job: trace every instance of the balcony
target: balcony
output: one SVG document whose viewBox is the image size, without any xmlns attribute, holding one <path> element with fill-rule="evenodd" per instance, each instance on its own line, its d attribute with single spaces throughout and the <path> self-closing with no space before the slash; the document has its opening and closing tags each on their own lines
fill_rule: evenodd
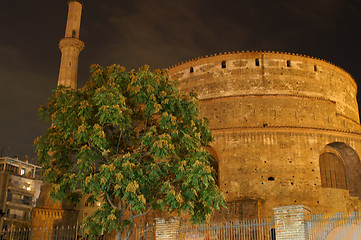
<svg viewBox="0 0 361 240">
<path fill-rule="evenodd" d="M 15 214 L 5 214 L 4 219 L 4 220 L 9 221 L 16 221 L 21 222 L 25 221 L 26 222 L 31 221 L 30 213 L 28 214 L 23 215 L 19 214 L 21 215 Z"/>
<path fill-rule="evenodd" d="M 6 205 L 13 206 L 19 208 L 31 209 L 35 206 L 35 202 L 32 201 L 28 202 L 30 201 L 18 200 L 13 200 L 9 201 L 6 201 Z"/>
</svg>

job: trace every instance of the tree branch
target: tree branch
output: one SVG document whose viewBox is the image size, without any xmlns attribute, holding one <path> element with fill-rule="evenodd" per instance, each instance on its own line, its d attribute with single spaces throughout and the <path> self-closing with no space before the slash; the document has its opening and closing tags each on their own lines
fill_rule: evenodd
<svg viewBox="0 0 361 240">
<path fill-rule="evenodd" d="M 132 234 L 133 230 L 133 226 L 134 224 L 132 220 L 130 227 L 130 228 L 127 235 L 126 239 L 129 239 Z"/>
<path fill-rule="evenodd" d="M 120 132 L 118 140 L 117 149 L 117 153 L 119 153 L 119 151 L 120 141 L 123 133 L 120 129 Z"/>
<path fill-rule="evenodd" d="M 143 216 L 147 214 L 148 212 L 149 214 L 149 212 L 152 208 L 152 207 L 151 205 L 147 211 L 140 214 L 134 215 L 133 214 L 133 210 L 131 206 L 131 203 L 130 205 L 130 215 L 131 213 L 130 219 L 133 220 L 134 218 Z"/>
<path fill-rule="evenodd" d="M 106 195 L 107 200 L 110 205 L 111 205 L 113 209 L 117 209 L 117 208 L 111 200 L 109 194 L 108 193 L 110 185 L 110 183 L 109 183 L 107 188 L 107 192 L 105 193 Z"/>
<path fill-rule="evenodd" d="M 122 221 L 123 215 L 123 203 L 121 199 L 120 199 L 118 204 L 118 208 L 120 211 L 120 218 Z"/>
</svg>

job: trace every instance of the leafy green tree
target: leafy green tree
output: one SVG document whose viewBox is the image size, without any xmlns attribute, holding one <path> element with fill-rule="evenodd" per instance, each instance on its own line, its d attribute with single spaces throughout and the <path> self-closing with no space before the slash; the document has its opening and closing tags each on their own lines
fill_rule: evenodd
<svg viewBox="0 0 361 240">
<path fill-rule="evenodd" d="M 192 222 L 200 223 L 209 218 L 213 211 L 224 205 L 224 198 L 215 183 L 215 173 L 210 163 L 211 155 L 201 146 L 208 146 L 212 138 L 207 121 L 199 116 L 199 101 L 191 94 L 181 94 L 176 87 L 176 82 L 170 81 L 166 70 L 151 71 L 147 65 L 136 72 L 132 71 L 128 72 L 122 67 L 114 65 L 105 68 L 95 64 L 91 69 L 91 78 L 82 89 L 75 90 L 60 86 L 46 105 L 40 108 L 41 115 L 53 123 L 44 136 L 36 139 L 35 143 L 45 182 L 52 184 L 52 198 L 60 200 L 68 197 L 80 189 L 82 194 L 90 194 L 90 203 L 100 200 L 102 205 L 85 221 L 90 236 L 94 236 L 113 230 L 118 231 L 118 239 L 125 234 L 125 240 L 132 232 L 134 218 L 145 214 L 152 210 L 160 210 L 177 213 L 186 212 L 190 213 Z"/>
</svg>

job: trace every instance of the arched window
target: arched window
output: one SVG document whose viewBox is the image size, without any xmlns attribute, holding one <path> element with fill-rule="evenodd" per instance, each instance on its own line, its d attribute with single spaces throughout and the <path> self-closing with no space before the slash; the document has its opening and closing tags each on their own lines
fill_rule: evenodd
<svg viewBox="0 0 361 240">
<path fill-rule="evenodd" d="M 193 67 L 190 67 L 190 73 L 193 73 L 194 71 Z"/>
<path fill-rule="evenodd" d="M 322 187 L 329 188 L 347 189 L 347 185 L 345 168 L 342 159 L 335 154 L 333 153 L 327 152 L 320 155 L 319 160 Z"/>
<path fill-rule="evenodd" d="M 291 67 L 291 61 L 289 60 L 286 61 L 287 67 Z"/>
<path fill-rule="evenodd" d="M 260 64 L 258 57 L 256 60 L 255 58 L 255 65 L 257 66 L 261 65 Z"/>
</svg>

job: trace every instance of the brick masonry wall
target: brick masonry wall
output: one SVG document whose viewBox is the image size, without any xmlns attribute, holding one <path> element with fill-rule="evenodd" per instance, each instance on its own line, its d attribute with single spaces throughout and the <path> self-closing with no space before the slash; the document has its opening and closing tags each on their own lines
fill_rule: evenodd
<svg viewBox="0 0 361 240">
<path fill-rule="evenodd" d="M 180 222 L 178 218 L 172 218 L 168 220 L 156 218 L 156 230 L 155 239 L 158 240 L 175 240 L 179 239 L 179 236 Z"/>
<path fill-rule="evenodd" d="M 293 205 L 289 206 L 285 206 L 279 207 L 274 208 L 274 218 L 276 237 L 277 240 L 308 240 L 308 233 L 306 220 L 308 219 L 311 212 L 309 208 L 303 205 Z M 195 230 L 194 234 L 189 235 L 181 235 L 179 231 L 180 229 L 180 222 L 178 218 L 172 218 L 168 220 L 158 218 L 156 221 L 156 229 L 155 240 L 167 240 L 190 239 L 208 239 L 202 230 L 202 227 L 199 227 L 199 231 L 197 231 L 197 227 L 193 230 Z"/>
<path fill-rule="evenodd" d="M 309 208 L 302 205 L 296 205 L 292 206 L 287 206 L 274 208 L 274 215 L 276 235 L 276 240 L 304 240 L 308 239 L 307 225 L 305 219 L 309 216 L 310 212 Z"/>
</svg>

